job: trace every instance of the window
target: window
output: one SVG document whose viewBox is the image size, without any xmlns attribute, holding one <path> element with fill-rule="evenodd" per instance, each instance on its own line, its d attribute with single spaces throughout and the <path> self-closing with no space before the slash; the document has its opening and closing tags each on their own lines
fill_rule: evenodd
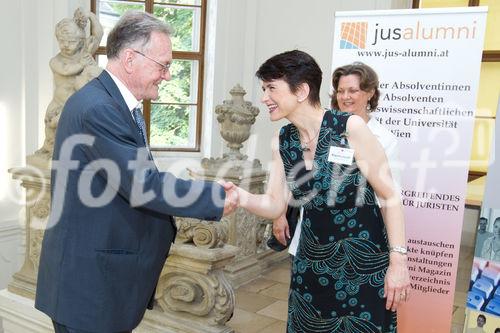
<svg viewBox="0 0 500 333">
<path fill-rule="evenodd" d="M 152 14 L 170 24 L 175 31 L 171 37 L 173 46 L 173 62 L 171 67 L 172 81 L 164 82 L 160 87 L 158 100 L 152 101 L 147 100 L 143 102 L 144 115 L 146 122 L 149 142 L 152 150 L 169 151 L 200 151 L 203 90 L 204 53 L 206 10 L 206 0 L 91 0 L 91 10 L 97 15 L 104 30 L 104 35 L 97 53 L 97 59 L 100 66 L 105 68 L 106 60 L 106 40 L 109 32 L 123 13 L 131 9 L 144 11 Z"/>
</svg>

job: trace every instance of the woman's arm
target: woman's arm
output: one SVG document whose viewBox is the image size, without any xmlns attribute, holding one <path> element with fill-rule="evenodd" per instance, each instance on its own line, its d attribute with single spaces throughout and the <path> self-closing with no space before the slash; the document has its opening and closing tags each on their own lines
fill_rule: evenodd
<svg viewBox="0 0 500 333">
<path fill-rule="evenodd" d="M 357 116 L 351 116 L 347 123 L 348 138 L 349 144 L 354 151 L 354 155 L 358 166 L 362 173 L 373 188 L 377 196 L 385 207 L 382 211 L 383 213 L 383 218 L 387 231 L 389 246 L 393 247 L 397 246 L 406 247 L 406 243 L 403 212 L 400 200 L 400 197 L 393 180 L 389 168 L 379 166 L 387 166 L 387 159 L 382 147 L 370 131 L 362 119 Z M 386 276 L 385 293 L 387 297 L 387 303 L 386 307 L 396 311 L 399 301 L 406 299 L 410 289 L 409 273 L 407 267 L 407 256 L 397 252 L 390 252 L 390 261 L 388 270 Z M 402 294 L 406 295 L 404 298 Z"/>
<path fill-rule="evenodd" d="M 239 194 L 240 206 L 252 213 L 268 219 L 277 219 L 285 210 L 289 192 L 285 180 L 284 166 L 279 151 L 279 138 L 277 134 L 272 140 L 272 161 L 266 194 L 252 194 L 240 188 L 238 190 Z"/>
</svg>

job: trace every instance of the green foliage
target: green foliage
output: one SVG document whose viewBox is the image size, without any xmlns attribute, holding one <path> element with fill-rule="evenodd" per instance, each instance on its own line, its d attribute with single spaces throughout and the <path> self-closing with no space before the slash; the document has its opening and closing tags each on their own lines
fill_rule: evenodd
<svg viewBox="0 0 500 333">
<path fill-rule="evenodd" d="M 188 144 L 189 130 L 189 105 L 179 105 L 175 103 L 191 103 L 196 101 L 196 96 L 191 97 L 191 81 L 192 73 L 191 66 L 194 62 L 184 60 L 174 61 L 171 67 L 172 81 L 162 83 L 159 90 L 159 103 L 169 103 L 167 104 L 155 104 L 151 113 L 151 141 L 152 145 L 171 146 Z"/>
<path fill-rule="evenodd" d="M 177 146 L 179 145 L 184 146 L 188 144 L 189 130 L 188 126 L 189 124 L 189 106 L 168 105 L 154 104 L 152 105 L 151 130 L 151 145 L 172 146 Z"/>
<path fill-rule="evenodd" d="M 187 145 L 189 136 L 189 124 L 190 106 L 171 104 L 169 105 L 155 105 L 152 111 L 151 124 L 151 141 L 153 145 L 171 146 L 180 145 Z M 172 81 L 161 85 L 159 93 L 159 102 L 166 103 L 192 103 L 193 98 L 197 96 L 191 97 L 191 87 L 194 82 L 191 82 L 193 61 L 177 60 L 172 63 L 171 69 Z M 175 31 L 172 37 L 173 50 L 189 51 L 192 49 L 193 23 L 193 10 L 189 9 L 167 7 L 165 6 L 155 6 L 154 15 L 162 19 L 173 27 Z"/>
<path fill-rule="evenodd" d="M 123 15 L 127 10 L 137 10 L 144 11 L 144 4 L 121 3 L 112 2 L 108 4 L 113 8 L 113 9 L 119 16 Z"/>
<path fill-rule="evenodd" d="M 191 51 L 192 49 L 193 28 L 194 10 L 186 8 L 176 8 L 156 5 L 154 9 L 154 15 L 173 27 L 175 31 L 172 39 L 173 49 L 179 51 Z"/>
</svg>

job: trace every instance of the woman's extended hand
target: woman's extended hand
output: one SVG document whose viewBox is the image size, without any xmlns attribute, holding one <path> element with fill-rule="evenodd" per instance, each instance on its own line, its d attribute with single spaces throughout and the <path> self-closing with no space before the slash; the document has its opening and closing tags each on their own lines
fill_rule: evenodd
<svg viewBox="0 0 500 333">
<path fill-rule="evenodd" d="M 409 273 L 407 265 L 407 256 L 399 253 L 392 252 L 390 255 L 390 263 L 385 278 L 384 295 L 387 299 L 386 304 L 386 309 L 396 311 L 401 302 L 409 300 L 411 290 Z"/>
</svg>

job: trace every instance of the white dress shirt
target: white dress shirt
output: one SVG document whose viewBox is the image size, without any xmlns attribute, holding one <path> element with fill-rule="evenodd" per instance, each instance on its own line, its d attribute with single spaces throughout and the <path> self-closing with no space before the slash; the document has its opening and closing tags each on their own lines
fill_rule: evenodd
<svg viewBox="0 0 500 333">
<path fill-rule="evenodd" d="M 111 71 L 106 70 L 107 72 L 115 83 L 116 84 L 130 111 L 132 117 L 132 110 L 138 107 L 140 107 L 141 101 L 138 101 L 135 97 L 125 85 L 122 81 L 110 72 Z"/>
</svg>

